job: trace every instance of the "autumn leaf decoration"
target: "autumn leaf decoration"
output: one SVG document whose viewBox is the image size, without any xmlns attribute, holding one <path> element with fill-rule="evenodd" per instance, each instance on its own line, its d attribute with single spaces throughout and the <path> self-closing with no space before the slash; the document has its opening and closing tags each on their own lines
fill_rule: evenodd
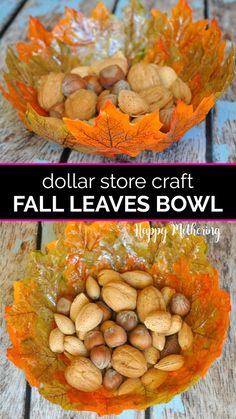
<svg viewBox="0 0 236 419">
<path fill-rule="evenodd" d="M 14 301 L 12 306 L 6 308 L 7 327 L 12 346 L 7 350 L 7 356 L 15 365 L 23 370 L 30 384 L 37 387 L 42 396 L 66 409 L 78 411 L 94 411 L 100 415 L 117 414 L 126 409 L 143 409 L 154 404 L 167 402 L 173 397 L 197 382 L 207 371 L 210 366 L 221 353 L 228 326 L 230 306 L 229 295 L 219 285 L 217 271 L 209 264 L 206 253 L 207 247 L 203 237 L 191 236 L 183 239 L 177 233 L 172 235 L 172 225 L 167 225 L 167 238 L 164 244 L 158 236 L 157 242 L 152 241 L 148 244 L 145 238 L 138 238 L 135 233 L 135 223 L 104 223 L 100 222 L 84 223 L 68 223 L 64 237 L 48 245 L 46 255 L 39 252 L 32 253 L 30 259 L 28 277 L 14 283 Z M 121 272 L 134 269 L 143 269 L 158 278 L 160 288 L 164 286 L 170 286 L 185 294 L 192 301 L 192 308 L 187 317 L 187 321 L 194 331 L 194 341 L 192 349 L 185 352 L 185 366 L 178 371 L 170 373 L 168 379 L 157 389 L 146 391 L 142 388 L 132 395 L 118 396 L 102 388 L 92 393 L 84 393 L 73 388 L 65 382 L 64 371 L 69 361 L 63 354 L 54 354 L 48 347 L 49 333 L 54 326 L 53 313 L 55 312 L 57 299 L 62 296 L 73 297 L 84 288 L 84 279 L 90 274 L 96 277 L 98 271 L 105 268 L 111 268 Z M 150 224 L 146 222 L 139 225 L 140 228 L 148 228 Z"/>
<path fill-rule="evenodd" d="M 193 22 L 191 9 L 185 0 L 180 0 L 172 10 L 170 17 L 158 10 L 152 10 L 150 14 L 139 0 L 131 0 L 130 5 L 125 11 L 123 19 L 119 20 L 109 12 L 103 4 L 99 3 L 88 18 L 74 9 L 65 8 L 65 15 L 50 32 L 36 18 L 30 17 L 28 33 L 29 42 L 18 42 L 15 49 L 10 48 L 7 53 L 6 62 L 8 70 L 5 76 L 5 86 L 0 86 L 4 96 L 17 110 L 20 117 L 28 128 L 40 136 L 75 150 L 112 157 L 123 153 L 135 158 L 144 149 L 160 152 L 181 138 L 186 131 L 203 120 L 216 101 L 227 88 L 234 77 L 234 48 L 225 54 L 226 44 L 215 19 L 208 25 L 207 19 Z M 172 67 L 182 79 L 189 84 L 192 92 L 192 104 L 186 105 L 180 100 L 172 113 L 170 127 L 168 131 L 162 129 L 158 112 L 152 113 L 133 123 L 110 103 L 105 103 L 93 126 L 81 121 L 66 118 L 62 121 L 51 117 L 39 105 L 37 99 L 37 82 L 39 77 L 50 72 L 69 72 L 78 65 L 88 65 L 95 60 L 110 56 L 118 51 L 122 51 L 132 63 L 142 60 Z"/>
</svg>

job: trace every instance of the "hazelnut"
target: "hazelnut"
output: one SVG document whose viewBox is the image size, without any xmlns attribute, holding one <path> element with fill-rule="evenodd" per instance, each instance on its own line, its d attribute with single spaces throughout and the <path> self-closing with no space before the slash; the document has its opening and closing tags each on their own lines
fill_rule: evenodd
<svg viewBox="0 0 236 419">
<path fill-rule="evenodd" d="M 48 111 L 54 106 L 59 103 L 63 102 L 64 96 L 63 97 L 62 86 L 62 82 L 64 78 L 64 73 L 56 73 L 52 72 L 48 74 L 41 77 L 39 81 L 38 96 L 38 101 L 40 106 L 47 111 Z"/>
<path fill-rule="evenodd" d="M 173 334 L 175 335 L 168 336 L 166 339 L 164 348 L 161 352 L 160 354 L 161 358 L 163 358 L 169 355 L 174 354 L 179 354 L 181 350 L 181 348 L 178 342 L 178 338 L 177 334 Z"/>
<path fill-rule="evenodd" d="M 129 340 L 132 345 L 137 348 L 141 350 L 143 350 L 150 347 L 152 344 L 152 338 L 149 332 L 145 326 L 143 325 L 139 325 L 133 330 L 132 330 L 129 336 Z"/>
<path fill-rule="evenodd" d="M 127 59 L 121 51 L 119 51 L 112 56 L 105 59 L 100 60 L 96 61 L 91 65 L 90 70 L 90 74 L 93 73 L 99 75 L 101 71 L 109 66 L 113 65 L 117 65 L 121 68 L 125 75 L 127 74 L 128 70 L 128 63 Z"/>
<path fill-rule="evenodd" d="M 106 329 L 107 329 L 116 325 L 116 323 L 114 321 L 108 320 L 104 322 L 103 322 L 100 327 L 101 332 L 104 333 Z"/>
<path fill-rule="evenodd" d="M 73 360 L 70 365 L 66 368 L 65 373 L 65 378 L 68 384 L 77 389 L 86 392 L 90 392 L 98 390 L 102 383 L 102 374 L 100 370 L 88 359 L 83 357 L 80 357 Z"/>
<path fill-rule="evenodd" d="M 65 107 L 64 102 L 57 104 L 51 107 L 49 111 L 49 113 L 50 117 L 59 118 L 60 120 L 63 116 L 65 111 Z"/>
<path fill-rule="evenodd" d="M 106 343 L 109 347 L 114 348 L 123 345 L 127 340 L 127 335 L 124 329 L 118 325 L 115 325 L 108 328 L 104 331 L 104 338 Z"/>
<path fill-rule="evenodd" d="M 86 87 L 86 83 L 82 77 L 77 74 L 66 74 L 62 82 L 62 91 L 64 95 L 64 96 L 68 97 L 69 96 L 73 93 L 81 89 L 85 89 Z"/>
<path fill-rule="evenodd" d="M 116 64 L 112 64 L 102 70 L 101 71 L 99 77 L 100 75 L 100 81 L 103 87 L 106 88 L 106 89 L 111 87 L 117 82 L 125 79 L 125 75 L 122 69 Z"/>
<path fill-rule="evenodd" d="M 98 96 L 103 90 L 102 85 L 100 83 L 99 78 L 95 75 L 89 75 L 83 78 L 86 84 L 86 88 L 89 90 L 94 91 Z"/>
<path fill-rule="evenodd" d="M 125 80 L 120 80 L 114 84 L 112 88 L 111 93 L 115 95 L 119 95 L 120 91 L 123 90 L 131 90 L 129 83 Z"/>
<path fill-rule="evenodd" d="M 124 311 L 119 312 L 116 317 L 116 323 L 122 327 L 127 331 L 131 331 L 132 330 L 136 327 L 138 323 L 138 319 L 137 314 L 133 311 L 128 310 L 124 310 Z"/>
<path fill-rule="evenodd" d="M 88 120 L 92 118 L 96 114 L 97 96 L 94 92 L 89 90 L 82 89 L 75 92 L 66 99 L 65 106 L 65 113 L 67 117 L 73 119 Z"/>
<path fill-rule="evenodd" d="M 117 96 L 113 94 L 109 94 L 107 95 L 103 95 L 99 97 L 97 104 L 97 111 L 99 112 L 103 106 L 107 101 L 111 102 L 114 106 L 117 106 L 118 100 Z"/>
<path fill-rule="evenodd" d="M 191 304 L 189 300 L 182 294 L 181 293 L 178 293 L 174 294 L 170 302 L 170 309 L 173 314 L 177 314 L 181 316 L 186 316 L 189 312 L 191 308 Z"/>
<path fill-rule="evenodd" d="M 91 360 L 97 368 L 102 369 L 106 368 L 109 364 L 111 360 L 111 349 L 107 347 L 104 345 L 100 346 L 97 346 L 92 349 L 90 353 L 90 356 Z"/>
<path fill-rule="evenodd" d="M 123 378 L 121 374 L 118 373 L 118 372 L 111 368 L 106 371 L 103 379 L 103 383 L 104 387 L 108 390 L 114 390 L 118 389 L 122 382 L 123 382 Z"/>
<path fill-rule="evenodd" d="M 103 311 L 103 317 L 102 321 L 104 322 L 108 320 L 112 317 L 112 311 L 104 302 L 100 301 L 98 301 L 97 304 L 99 308 Z"/>
<path fill-rule="evenodd" d="M 70 312 L 71 302 L 69 299 L 62 297 L 57 301 L 56 310 L 58 313 L 66 315 L 69 315 Z"/>
<path fill-rule="evenodd" d="M 103 334 L 99 331 L 91 331 L 87 333 L 84 340 L 84 344 L 88 351 L 92 350 L 94 347 L 102 345 L 105 343 L 103 336 Z"/>
</svg>

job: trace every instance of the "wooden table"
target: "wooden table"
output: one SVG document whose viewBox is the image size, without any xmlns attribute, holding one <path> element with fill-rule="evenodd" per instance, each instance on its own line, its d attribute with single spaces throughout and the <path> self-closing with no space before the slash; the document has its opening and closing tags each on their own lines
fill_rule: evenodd
<svg viewBox="0 0 236 419">
<path fill-rule="evenodd" d="M 141 153 L 137 158 L 131 161 L 155 162 L 236 162 L 236 105 L 235 101 L 236 93 L 236 87 L 235 82 L 225 95 L 217 104 L 214 110 L 208 117 L 206 121 L 190 130 L 180 141 L 164 152 L 156 154 L 149 151 Z M 64 149 L 60 146 L 51 144 L 27 131 L 12 108 L 1 96 L 0 101 L 1 112 L 0 117 L 0 161 L 29 162 L 82 162 L 109 161 L 109 159 L 93 156 Z M 39 16 L 47 26 L 52 25 L 62 11 L 65 4 L 74 7 L 80 6 L 81 11 L 88 12 L 96 4 L 96 0 L 89 1 L 77 0 L 1 0 L 0 27 L 1 43 L 0 54 L 1 68 L 3 65 L 7 46 L 26 36 L 28 15 Z M 236 34 L 236 0 L 189 0 L 194 12 L 194 18 L 200 18 L 207 16 L 212 17 L 216 15 L 222 29 L 228 38 L 234 41 Z M 119 16 L 128 0 L 106 0 L 105 4 Z M 177 0 L 169 0 L 164 2 L 160 0 L 146 0 L 148 6 L 168 10 Z M 127 157 L 120 156 L 118 160 L 127 161 Z"/>
<path fill-rule="evenodd" d="M 13 281 L 22 278 L 25 273 L 27 254 L 29 250 L 44 248 L 45 244 L 55 238 L 55 233 L 60 234 L 64 228 L 63 223 L 53 224 L 48 222 L 41 225 L 34 223 L 1 223 L 0 228 L 0 246 L 1 300 L 2 307 L 0 340 L 1 338 L 0 369 L 0 419 L 96 419 L 96 415 L 91 413 L 81 413 L 65 412 L 57 406 L 53 405 L 41 397 L 35 388 L 31 390 L 25 381 L 23 373 L 7 360 L 5 352 L 10 343 L 5 329 L 5 323 L 3 319 L 4 307 L 12 303 L 12 287 Z M 117 418 L 122 419 L 197 419 L 201 417 L 205 419 L 235 419 L 236 403 L 236 374 L 235 370 L 236 360 L 236 313 L 235 309 L 236 299 L 236 283 L 235 279 L 236 265 L 236 224 L 230 223 L 207 223 L 208 227 L 220 228 L 221 234 L 219 243 L 209 241 L 209 258 L 213 265 L 219 270 L 221 286 L 230 291 L 233 308 L 231 316 L 231 324 L 222 355 L 218 361 L 212 366 L 204 379 L 180 396 L 175 397 L 170 403 L 164 406 L 160 405 L 146 411 L 128 411 Z"/>
</svg>

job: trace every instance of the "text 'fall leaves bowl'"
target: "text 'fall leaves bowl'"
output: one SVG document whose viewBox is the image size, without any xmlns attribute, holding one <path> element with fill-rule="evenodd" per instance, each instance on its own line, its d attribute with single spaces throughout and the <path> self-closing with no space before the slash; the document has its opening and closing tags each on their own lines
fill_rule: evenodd
<svg viewBox="0 0 236 419">
<path fill-rule="evenodd" d="M 135 158 L 142 150 L 162 151 L 181 138 L 186 131 L 203 120 L 218 98 L 227 88 L 234 76 L 234 52 L 233 45 L 227 56 L 225 52 L 226 43 L 215 20 L 208 25 L 207 20 L 192 22 L 192 12 L 185 0 L 181 0 L 173 9 L 170 17 L 158 10 L 152 10 L 150 14 L 138 0 L 132 0 L 129 7 L 124 11 L 124 18 L 120 20 L 110 13 L 101 2 L 88 17 L 75 10 L 66 8 L 64 17 L 49 31 L 35 18 L 30 18 L 28 34 L 29 42 L 17 42 L 16 51 L 9 49 L 6 57 L 7 71 L 5 75 L 5 87 L 1 87 L 3 94 L 17 110 L 20 117 L 28 129 L 49 140 L 82 152 L 113 157 L 120 154 L 125 154 Z M 155 91 L 123 92 L 120 96 L 105 83 L 106 99 L 97 98 L 96 94 L 101 94 L 100 86 L 94 95 L 87 78 L 86 84 L 81 78 L 95 76 L 101 81 L 100 70 L 104 68 L 104 61 L 110 57 L 111 61 L 105 65 L 115 64 L 121 79 L 125 77 L 129 67 L 140 62 L 148 65 L 151 72 L 145 79 L 149 82 L 148 86 L 155 87 Z M 37 91 L 47 84 L 48 89 L 43 96 L 47 98 L 51 95 L 55 99 L 55 86 L 61 80 L 61 75 L 68 75 L 72 71 L 79 76 L 82 89 L 80 93 L 75 93 L 64 103 L 63 91 L 57 92 L 59 103 L 51 103 L 57 107 L 50 110 L 48 104 L 44 106 L 44 101 Z M 170 90 L 163 90 L 162 81 L 157 74 L 158 81 L 153 82 L 153 72 L 163 71 L 163 68 L 169 68 L 168 72 L 176 81 L 174 89 L 169 80 L 166 87 Z M 46 76 L 52 73 L 57 79 L 46 80 Z M 138 105 L 130 110 L 131 101 Z"/>
<path fill-rule="evenodd" d="M 68 223 L 64 237 L 48 245 L 46 254 L 36 252 L 32 254 L 28 277 L 14 283 L 14 304 L 6 309 L 7 326 L 12 345 L 7 352 L 8 358 L 18 367 L 24 370 L 27 379 L 32 386 L 36 386 L 42 396 L 65 409 L 79 411 L 94 411 L 101 415 L 118 414 L 126 409 L 144 409 L 155 404 L 168 402 L 171 398 L 193 385 L 205 375 L 210 366 L 221 353 L 229 322 L 230 302 L 228 293 L 219 287 L 218 273 L 209 263 L 207 256 L 207 245 L 202 237 L 192 236 L 181 238 L 177 233 L 173 234 L 171 225 L 166 226 L 167 232 L 166 241 L 162 242 L 159 235 L 156 243 L 152 240 L 149 244 L 145 239 L 137 237 L 135 223 L 116 222 L 112 223 L 95 222 L 91 223 Z M 110 269 L 120 272 L 143 270 L 154 278 L 156 288 L 170 287 L 185 295 L 192 307 L 185 318 L 185 324 L 192 330 L 193 336 L 192 347 L 181 352 L 181 360 L 184 356 L 184 364 L 178 369 L 166 373 L 165 381 L 157 382 L 150 380 L 136 380 L 136 387 L 120 394 L 107 389 L 102 385 L 94 391 L 81 391 L 71 386 L 66 379 L 65 372 L 71 361 L 64 353 L 55 353 L 49 347 L 49 337 L 54 325 L 54 317 L 58 299 L 62 297 L 73 298 L 85 288 L 85 280 L 89 275 L 96 279 L 100 271 L 106 269 Z M 138 227 L 148 229 L 150 223 L 144 222 Z M 116 298 L 112 303 L 118 303 Z"/>
</svg>

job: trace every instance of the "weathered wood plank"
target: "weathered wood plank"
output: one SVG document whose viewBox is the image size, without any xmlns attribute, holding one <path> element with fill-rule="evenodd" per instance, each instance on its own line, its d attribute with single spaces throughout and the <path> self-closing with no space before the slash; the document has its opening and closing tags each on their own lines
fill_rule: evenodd
<svg viewBox="0 0 236 419">
<path fill-rule="evenodd" d="M 215 111 L 213 121 L 213 161 L 218 162 L 236 162 L 236 106 L 235 102 L 236 98 L 236 78 L 220 101 L 218 101 L 215 107 Z M 211 18 L 216 17 L 219 24 L 226 38 L 231 42 L 235 43 L 236 39 L 236 1 L 232 0 L 209 0 L 209 13 Z"/>
<path fill-rule="evenodd" d="M 13 15 L 21 4 L 22 0 L 2 0 L 1 3 L 0 25 L 0 33 L 5 26 L 10 20 Z"/>
<path fill-rule="evenodd" d="M 2 111 L 0 115 L 0 130 L 1 134 L 0 143 L 0 161 L 5 162 L 9 161 L 16 162 L 33 162 L 37 161 L 54 162 L 58 162 L 63 150 L 61 146 L 48 142 L 29 132 L 25 128 L 12 107 L 11 107 L 0 94 L 0 107 Z M 31 15 L 39 17 L 45 25 L 49 27 L 53 25 L 63 11 L 65 3 L 55 0 L 39 2 L 34 0 L 29 0 L 6 32 L 1 41 L 0 56 L 0 63 L 1 69 L 4 65 L 4 61 L 7 47 L 14 44 L 20 39 L 24 39 L 26 37 L 28 17 Z M 80 3 L 80 10 L 88 12 L 96 3 L 96 1 L 87 2 L 75 0 L 71 0 L 69 6 L 71 7 L 78 8 Z M 106 0 L 105 3 L 113 8 L 114 0 Z"/>
<path fill-rule="evenodd" d="M 234 309 L 231 314 L 231 321 L 227 340 L 224 346 L 223 353 L 219 360 L 210 368 L 205 378 L 182 395 L 172 400 L 170 404 L 163 406 L 157 406 L 151 410 L 151 418 L 156 419 L 160 417 L 163 419 L 195 419 L 200 417 L 204 417 L 208 419 L 221 418 L 232 419 L 235 415 L 236 403 L 235 399 L 236 383 L 236 374 L 232 367 L 236 361 L 235 347 L 236 341 L 235 329 L 236 327 L 236 313 Z M 234 278 L 236 267 L 236 224 L 230 223 L 207 223 L 207 227 L 220 228 L 221 235 L 219 243 L 215 243 L 212 239 L 208 240 L 209 246 L 209 258 L 212 263 L 219 271 L 220 285 L 230 292 L 231 296 L 232 306 L 236 303 L 236 283 Z"/>
<path fill-rule="evenodd" d="M 143 152 L 136 159 L 131 159 L 127 156 L 120 156 L 116 159 L 119 161 L 146 162 L 160 163 L 159 162 L 206 162 L 206 147 L 205 126 L 205 122 L 195 127 L 185 134 L 185 136 L 171 147 L 164 152 L 160 153 L 155 153 L 147 151 Z M 69 162 L 108 162 L 113 160 L 95 156 L 91 156 L 76 152 L 72 152 L 69 158 Z M 168 3 L 160 0 L 153 0 L 148 3 L 150 8 L 156 8 L 170 12 L 171 7 L 176 4 L 175 0 L 168 1 Z M 201 0 L 191 0 L 190 4 L 193 9 L 193 13 L 194 19 L 198 19 L 203 18 L 204 2 Z M 122 16 L 122 11 L 129 1 L 125 0 L 119 0 L 116 9 L 116 15 L 120 17 Z"/>
<path fill-rule="evenodd" d="M 0 260 L 1 282 L 0 287 L 1 293 L 0 338 L 0 345 L 1 349 L 0 356 L 0 374 L 1 378 L 0 385 L 0 419 L 13 419 L 11 418 L 23 419 L 24 415 L 24 406 L 26 385 L 23 373 L 12 364 L 6 357 L 6 350 L 10 343 L 8 337 L 5 327 L 5 322 L 4 318 L 5 306 L 11 304 L 13 300 L 13 291 L 12 286 L 14 281 L 24 276 L 28 251 L 34 249 L 36 240 L 37 223 L 17 223 L 0 223 Z"/>
</svg>

